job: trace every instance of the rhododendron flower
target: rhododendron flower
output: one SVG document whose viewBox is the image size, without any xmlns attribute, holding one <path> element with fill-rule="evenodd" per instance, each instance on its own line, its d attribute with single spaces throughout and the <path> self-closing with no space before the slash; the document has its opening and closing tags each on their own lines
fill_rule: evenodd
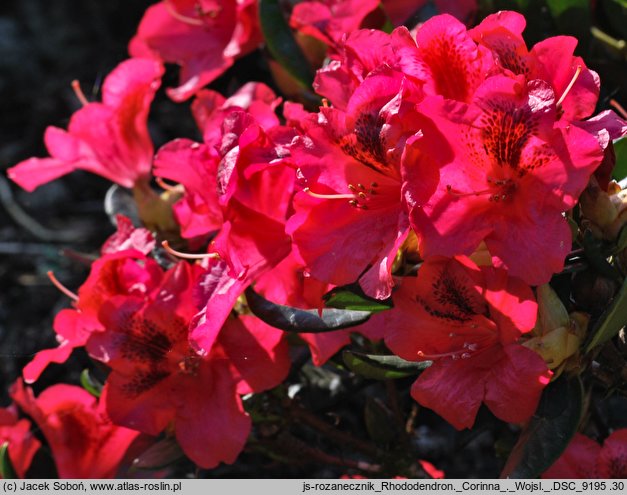
<svg viewBox="0 0 627 495">
<path fill-rule="evenodd" d="M 92 334 L 86 346 L 91 356 L 105 363 L 112 369 L 107 381 L 109 393 L 106 400 L 108 412 L 116 423 L 156 435 L 171 425 L 184 452 L 197 464 L 206 468 L 214 467 L 221 462 L 233 463 L 244 446 L 252 423 L 244 411 L 239 395 L 267 389 L 281 383 L 290 367 L 281 333 L 251 316 L 230 317 L 210 347 L 200 353 L 191 348 L 188 338 L 189 322 L 197 311 L 192 294 L 195 281 L 202 268 L 182 262 L 167 272 L 159 289 L 150 301 L 122 296 L 112 298 L 103 307 L 100 315 L 105 331 Z"/>
<path fill-rule="evenodd" d="M 201 90 L 191 106 L 196 121 L 203 134 L 204 144 L 194 142 L 188 139 L 177 139 L 162 146 L 155 157 L 154 175 L 180 183 L 185 189 L 184 196 L 173 207 L 175 217 L 181 228 L 181 235 L 186 238 L 190 238 L 207 234 L 219 230 L 224 222 L 222 207 L 219 202 L 217 178 L 218 168 L 222 157 L 220 151 L 223 147 L 223 138 L 229 142 L 223 154 L 237 144 L 238 136 L 231 133 L 227 123 L 226 132 L 223 126 L 230 113 L 245 111 L 265 130 L 269 130 L 280 125 L 274 110 L 280 102 L 272 90 L 262 83 L 248 83 L 227 99 L 215 91 Z"/>
<path fill-rule="evenodd" d="M 439 95 L 447 99 L 465 102 L 471 101 L 475 91 L 493 69 L 494 65 L 492 54 L 484 46 L 479 46 L 472 40 L 463 24 L 450 15 L 439 15 L 430 19 L 419 28 L 416 34 L 416 44 L 412 46 L 402 45 L 395 49 L 405 73 L 414 75 L 426 81 L 425 93 Z"/>
<path fill-rule="evenodd" d="M 256 0 L 164 0 L 148 8 L 140 24 L 136 35 L 129 44 L 129 51 L 132 56 L 154 58 L 166 62 L 175 63 L 181 66 L 178 87 L 167 90 L 168 95 L 175 101 L 185 101 L 200 89 L 214 80 L 233 64 L 235 59 L 253 50 L 261 40 L 257 17 Z"/>
<path fill-rule="evenodd" d="M 219 93 L 211 90 L 200 90 L 192 104 L 192 110 L 194 118 L 203 135 L 203 139 L 206 144 L 219 148 L 222 140 L 222 124 L 226 116 L 234 110 L 243 110 L 252 116 L 256 123 L 260 125 L 266 131 L 276 126 L 280 123 L 275 111 L 282 100 L 266 84 L 255 82 L 249 82 L 242 86 L 230 97 L 226 98 Z"/>
<path fill-rule="evenodd" d="M 593 440 L 580 433 L 576 433 L 566 450 L 552 466 L 541 475 L 543 479 L 588 479 L 592 478 L 611 479 L 625 479 L 627 475 L 627 429 L 618 429 L 611 433 L 602 446 Z"/>
<path fill-rule="evenodd" d="M 557 96 L 565 95 L 560 107 L 566 120 L 578 120 L 588 117 L 594 112 L 599 94 L 599 77 L 595 72 L 588 69 L 582 59 L 573 55 L 578 39 L 568 36 L 559 36 L 546 39 L 538 43 L 529 52 L 521 35 L 526 23 L 524 16 L 516 12 L 502 11 L 487 17 L 476 27 L 469 31 L 469 35 L 479 44 L 488 48 L 492 51 L 496 63 L 503 69 L 511 72 L 516 75 L 523 75 L 529 80 L 540 79 L 549 83 Z"/>
<path fill-rule="evenodd" d="M 51 158 L 31 158 L 20 163 L 8 170 L 8 176 L 26 190 L 32 191 L 39 186 L 78 169 L 85 170 L 102 176 L 124 187 L 133 187 L 137 182 L 148 182 L 153 155 L 153 147 L 147 128 L 147 121 L 150 105 L 159 86 L 163 68 L 159 62 L 143 59 L 130 59 L 117 66 L 105 79 L 102 92 L 102 103 L 87 103 L 72 116 L 67 131 L 52 126 L 47 128 L 44 137 Z"/>
<path fill-rule="evenodd" d="M 307 1 L 301 2 L 294 6 L 290 19 L 290 24 L 292 28 L 322 41 L 328 45 L 333 46 L 340 41 L 343 36 L 360 28 L 367 15 L 379 7 L 379 0 L 324 0 L 320 1 Z"/>
<path fill-rule="evenodd" d="M 8 454 L 12 465 L 16 473 L 20 478 L 24 478 L 26 472 L 29 468 L 33 458 L 41 444 L 30 430 L 31 423 L 25 419 L 18 419 L 17 409 L 13 406 L 6 408 L 0 408 L 0 447 L 8 442 Z"/>
<path fill-rule="evenodd" d="M 298 137 L 290 148 L 292 162 L 298 167 L 306 188 L 295 196 L 295 213 L 288 222 L 287 231 L 292 237 L 295 252 L 313 276 L 322 281 L 336 285 L 351 283 L 358 279 L 365 292 L 372 297 L 387 298 L 393 285 L 391 275 L 392 262 L 409 231 L 405 207 L 401 200 L 400 162 L 412 156 L 413 142 L 419 138 L 423 126 L 433 127 L 430 122 L 413 115 L 413 103 L 423 96 L 419 84 L 388 68 L 376 71 L 366 78 L 349 101 L 346 111 L 333 108 L 322 108 L 319 114 L 310 116 L 306 136 Z M 435 187 L 434 174 L 424 173 L 424 188 Z"/>
<path fill-rule="evenodd" d="M 11 388 L 11 396 L 19 406 L 38 426 L 49 444 L 60 478 L 110 478 L 114 476 L 117 468 L 130 444 L 135 440 L 139 432 L 112 424 L 104 409 L 107 393 L 106 387 L 103 391 L 100 401 L 80 387 L 62 384 L 54 385 L 44 390 L 36 399 L 32 390 L 19 381 Z"/>
<path fill-rule="evenodd" d="M 53 324 L 59 346 L 55 348 L 43 350 L 37 353 L 33 360 L 24 367 L 23 376 L 27 383 L 35 382 L 50 363 L 64 363 L 75 348 L 84 346 L 90 334 L 103 329 L 98 317 L 99 312 L 105 301 L 116 295 L 133 295 L 137 297 L 146 297 L 157 287 L 163 272 L 156 262 L 138 251 L 128 250 L 104 255 L 93 263 L 89 277 L 80 288 L 74 302 L 75 309 L 63 309 L 56 316 Z M 105 245 L 104 249 L 111 246 L 112 238 L 121 235 L 119 230 Z M 123 221 L 121 229 L 125 229 Z"/>
<path fill-rule="evenodd" d="M 486 80 L 475 93 L 472 104 L 455 103 L 435 97 L 427 97 L 418 107 L 428 116 L 447 139 L 439 145 L 440 150 L 450 149 L 453 153 L 440 169 L 440 181 L 435 195 L 425 191 L 421 175 L 434 164 L 420 165 L 422 155 L 418 154 L 415 161 L 404 167 L 404 194 L 411 208 L 410 219 L 421 239 L 420 248 L 422 256 L 471 254 L 483 239 L 495 261 L 506 266 L 512 275 L 521 277 L 528 283 L 536 285 L 547 282 L 553 274 L 560 271 L 571 246 L 571 233 L 562 213 L 573 207 L 596 167 L 601 163 L 603 152 L 594 136 L 577 127 L 556 119 L 555 94 L 547 83 L 537 80 L 526 83 L 520 78 L 495 76 Z M 441 150 L 438 159 L 444 156 Z"/>
<path fill-rule="evenodd" d="M 411 390 L 412 397 L 423 406 L 432 409 L 458 429 L 471 427 L 482 401 L 499 418 L 508 422 L 523 422 L 535 412 L 542 390 L 549 380 L 551 374 L 541 357 L 532 351 L 516 343 L 519 337 L 533 328 L 536 320 L 537 306 L 530 288 L 521 281 L 508 275 L 505 270 L 493 267 L 478 267 L 466 257 L 450 258 L 434 256 L 427 259 L 421 267 L 417 278 L 405 278 L 398 291 L 393 294 L 394 308 L 375 316 L 385 325 L 385 342 L 394 353 L 407 360 L 432 360 L 433 364 L 418 377 Z"/>
</svg>

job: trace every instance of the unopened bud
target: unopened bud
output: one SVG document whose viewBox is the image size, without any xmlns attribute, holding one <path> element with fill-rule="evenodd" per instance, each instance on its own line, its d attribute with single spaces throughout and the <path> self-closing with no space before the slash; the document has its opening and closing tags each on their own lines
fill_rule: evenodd
<svg viewBox="0 0 627 495">
<path fill-rule="evenodd" d="M 541 335 L 545 335 L 554 330 L 561 327 L 568 327 L 570 323 L 569 315 L 561 300 L 549 284 L 543 284 L 537 288 L 536 294 L 538 305 L 538 319 L 536 327 L 536 334 Z"/>
<path fill-rule="evenodd" d="M 586 188 L 580 197 L 580 204 L 582 215 L 602 231 L 611 225 L 618 216 L 617 210 L 608 193 L 601 189 L 595 177 L 592 176 Z"/>
</svg>

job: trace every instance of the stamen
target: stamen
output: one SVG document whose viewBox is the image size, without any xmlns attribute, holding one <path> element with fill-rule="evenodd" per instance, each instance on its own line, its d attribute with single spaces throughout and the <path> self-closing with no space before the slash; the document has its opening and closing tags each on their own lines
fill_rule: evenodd
<svg viewBox="0 0 627 495">
<path fill-rule="evenodd" d="M 456 350 L 458 351 L 452 351 L 447 353 L 433 354 L 426 354 L 422 351 L 418 351 L 417 355 L 421 358 L 430 359 L 428 360 L 442 358 L 446 357 L 450 357 L 454 359 L 458 359 L 462 351 Z"/>
<path fill-rule="evenodd" d="M 478 196 L 482 195 L 489 194 L 492 192 L 490 189 L 487 189 L 480 191 L 464 193 L 454 190 L 450 184 L 446 184 L 447 193 L 448 193 L 454 196 L 459 197 Z"/>
<path fill-rule="evenodd" d="M 627 119 L 627 111 L 619 102 L 614 99 L 610 99 L 609 103 L 610 103 L 611 107 L 612 105 L 624 119 Z"/>
<path fill-rule="evenodd" d="M 217 253 L 213 253 L 195 254 L 185 253 L 175 250 L 169 246 L 167 239 L 162 242 L 162 246 L 165 251 L 174 256 L 182 259 L 197 260 L 208 259 L 213 258 L 217 259 L 221 256 Z"/>
<path fill-rule="evenodd" d="M 576 72 L 570 82 L 557 102 L 556 105 L 559 108 L 566 97 L 574 85 L 582 71 L 582 66 L 577 66 Z"/>
<path fill-rule="evenodd" d="M 176 191 L 178 190 L 176 185 L 171 185 L 167 183 L 160 177 L 155 177 L 155 181 L 159 186 L 160 187 L 166 191 Z"/>
<path fill-rule="evenodd" d="M 171 2 L 171 0 L 164 0 L 164 3 L 169 13 L 176 19 L 184 23 L 194 26 L 203 26 L 204 22 L 200 19 L 189 17 L 179 13 Z"/>
<path fill-rule="evenodd" d="M 67 288 L 57 279 L 52 271 L 48 271 L 47 274 L 48 277 L 52 283 L 58 290 L 71 299 L 76 303 L 79 299 L 78 295 L 71 291 Z"/>
<path fill-rule="evenodd" d="M 322 104 L 323 108 L 329 108 L 329 102 L 327 98 L 322 98 Z"/>
<path fill-rule="evenodd" d="M 313 197 L 321 199 L 344 199 L 355 200 L 355 194 L 335 194 L 329 195 L 316 193 L 310 190 L 311 189 L 307 187 L 303 189 L 305 193 Z"/>
<path fill-rule="evenodd" d="M 87 99 L 80 86 L 80 82 L 78 80 L 74 80 L 71 82 L 71 86 L 76 96 L 79 101 L 83 106 L 86 106 L 90 103 Z"/>
</svg>

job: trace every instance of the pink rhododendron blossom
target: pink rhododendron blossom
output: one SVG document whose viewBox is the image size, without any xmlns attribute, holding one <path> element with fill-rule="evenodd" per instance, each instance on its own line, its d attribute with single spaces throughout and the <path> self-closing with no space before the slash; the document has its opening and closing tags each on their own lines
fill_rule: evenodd
<svg viewBox="0 0 627 495">
<path fill-rule="evenodd" d="M 558 98 L 564 94 L 575 76 L 574 84 L 570 87 L 561 104 L 565 120 L 578 120 L 588 117 L 594 112 L 599 94 L 599 77 L 595 72 L 588 69 L 582 59 L 573 55 L 577 42 L 576 38 L 565 36 L 552 37 L 537 43 L 529 52 L 522 37 L 526 22 L 524 16 L 516 12 L 504 11 L 486 17 L 478 26 L 469 31 L 470 36 L 479 44 L 490 49 L 498 66 L 517 75 L 524 75 L 528 80 L 541 79 L 549 83 Z"/>
<path fill-rule="evenodd" d="M 575 126 L 556 120 L 555 94 L 547 83 L 537 80 L 526 83 L 520 78 L 494 76 L 485 81 L 476 92 L 470 105 L 429 97 L 419 104 L 420 110 L 430 117 L 446 139 L 438 149 L 452 149 L 452 155 L 439 170 L 440 178 L 438 189 L 433 195 L 423 190 L 421 171 L 434 165 L 420 166 L 422 155 L 418 154 L 415 162 L 404 168 L 404 192 L 411 207 L 410 220 L 421 238 L 420 249 L 423 256 L 471 254 L 483 239 L 496 262 L 506 265 L 512 275 L 517 276 L 534 285 L 548 282 L 553 273 L 560 272 L 571 246 L 571 233 L 562 213 L 573 207 L 592 173 L 601 163 L 603 152 L 594 136 Z"/>
<path fill-rule="evenodd" d="M 273 387 L 284 378 L 290 366 L 281 332 L 248 315 L 228 319 L 212 346 L 201 353 L 193 350 L 188 341 L 188 329 L 191 318 L 198 311 L 191 293 L 201 267 L 181 262 L 166 273 L 157 293 L 149 301 L 123 296 L 114 297 L 104 305 L 100 317 L 106 330 L 91 335 L 87 348 L 93 357 L 106 363 L 113 370 L 108 378 L 107 410 L 115 422 L 151 434 L 158 434 L 172 423 L 178 441 L 186 454 L 197 464 L 206 468 L 214 467 L 221 462 L 232 463 L 241 451 L 250 431 L 250 419 L 244 411 L 239 395 Z"/>
<path fill-rule="evenodd" d="M 351 283 L 358 279 L 365 292 L 372 297 L 387 298 L 393 284 L 391 276 L 392 262 L 409 231 L 405 206 L 401 199 L 400 163 L 413 154 L 414 142 L 419 138 L 422 125 L 432 128 L 429 121 L 414 114 L 412 102 L 421 100 L 421 85 L 388 68 L 370 74 L 352 96 L 345 111 L 334 108 L 322 108 L 319 114 L 310 117 L 306 136 L 298 137 L 290 148 L 292 161 L 299 169 L 305 189 L 295 196 L 295 213 L 286 225 L 295 246 L 295 252 L 315 278 L 336 285 Z M 437 178 L 432 174 L 424 173 L 423 186 L 434 189 Z"/>
<path fill-rule="evenodd" d="M 550 468 L 542 474 L 542 478 L 549 479 L 588 479 L 592 478 L 611 479 L 625 479 L 627 475 L 627 429 L 618 429 L 611 433 L 602 446 L 593 440 L 579 433 L 575 434 L 566 450 Z"/>
<path fill-rule="evenodd" d="M 13 406 L 6 408 L 0 408 L 0 446 L 8 443 L 8 455 L 12 465 L 16 473 L 20 478 L 24 478 L 26 473 L 30 466 L 34 456 L 41 445 L 41 444 L 30 430 L 31 424 L 27 419 L 18 419 L 17 409 Z"/>
<path fill-rule="evenodd" d="M 268 86 L 262 83 L 250 82 L 244 85 L 228 98 L 212 90 L 200 90 L 192 104 L 192 110 L 196 123 L 203 133 L 203 139 L 205 143 L 211 146 L 219 147 L 222 139 L 222 124 L 226 115 L 235 110 L 243 110 L 250 114 L 253 118 L 265 131 L 279 125 L 279 120 L 275 112 L 281 100 Z"/>
<path fill-rule="evenodd" d="M 293 168 L 286 165 L 285 158 L 290 155 L 287 147 L 295 136 L 295 131 L 279 125 L 266 131 L 245 112 L 235 111 L 224 121 L 224 134 L 221 151 L 222 157 L 218 171 L 218 188 L 219 202 L 223 207 L 225 222 L 214 241 L 214 248 L 231 268 L 233 276 L 240 278 L 246 277 L 250 280 L 279 263 L 290 251 L 290 239 L 285 233 L 285 223 L 291 210 L 295 174 Z"/>
<path fill-rule="evenodd" d="M 11 396 L 16 403 L 38 426 L 49 444 L 60 478 L 110 478 L 115 475 L 117 468 L 130 444 L 135 440 L 139 432 L 112 424 L 104 408 L 104 403 L 108 394 L 105 387 L 100 401 L 80 387 L 62 384 L 52 385 L 35 398 L 33 391 L 19 381 L 11 388 Z"/>
<path fill-rule="evenodd" d="M 479 46 L 472 40 L 463 24 L 450 15 L 441 15 L 432 18 L 423 24 L 416 33 L 416 46 L 397 50 L 400 57 L 405 60 L 406 67 L 404 72 L 421 74 L 422 79 L 426 79 L 425 92 L 442 96 L 447 99 L 467 102 L 471 101 L 475 91 L 492 69 L 494 64 L 490 51 L 483 46 Z"/>
<path fill-rule="evenodd" d="M 89 277 L 79 289 L 77 299 L 74 303 L 75 309 L 63 309 L 56 316 L 53 325 L 59 345 L 55 348 L 42 350 L 23 368 L 23 376 L 27 383 L 35 382 L 50 363 L 64 363 L 75 348 L 84 346 L 90 334 L 103 328 L 98 318 L 98 314 L 105 301 L 116 295 L 133 295 L 137 297 L 147 297 L 160 281 L 162 272 L 156 262 L 137 251 L 129 250 L 104 255 L 93 263 Z"/>
<path fill-rule="evenodd" d="M 535 412 L 543 388 L 548 382 L 551 374 L 540 356 L 517 343 L 518 338 L 532 329 L 536 320 L 537 306 L 530 288 L 521 281 L 508 275 L 504 269 L 489 267 L 478 267 L 467 258 L 446 258 L 435 255 L 424 262 L 416 279 L 406 278 L 398 291 L 393 294 L 394 308 L 377 316 L 385 323 L 385 343 L 394 353 L 407 360 L 432 360 L 433 364 L 421 374 L 412 387 L 412 397 L 423 406 L 432 409 L 458 429 L 472 427 L 477 412 L 482 402 L 498 417 L 508 422 L 523 422 Z"/>
<path fill-rule="evenodd" d="M 136 35 L 129 44 L 129 51 L 132 56 L 155 58 L 164 62 L 176 63 L 181 66 L 178 87 L 168 89 L 168 94 L 174 101 L 184 101 L 222 74 L 238 58 L 253 50 L 261 40 L 257 17 L 256 0 L 164 0 L 148 8 L 140 24 Z"/>
<path fill-rule="evenodd" d="M 339 42 L 346 33 L 350 33 L 360 28 L 367 15 L 379 7 L 379 0 L 322 0 L 320 1 L 307 1 L 301 2 L 294 6 L 290 19 L 290 24 L 292 28 L 318 39 L 331 46 Z"/>
<path fill-rule="evenodd" d="M 56 127 L 47 127 L 44 140 L 51 158 L 31 158 L 20 163 L 8 170 L 8 176 L 26 190 L 32 191 L 39 186 L 78 169 L 85 170 L 102 176 L 124 187 L 132 187 L 138 182 L 148 181 L 153 157 L 153 147 L 147 128 L 147 121 L 150 105 L 159 86 L 163 68 L 159 62 L 143 59 L 130 59 L 120 64 L 105 79 L 102 92 L 102 103 L 88 103 L 72 116 L 67 131 Z"/>
</svg>

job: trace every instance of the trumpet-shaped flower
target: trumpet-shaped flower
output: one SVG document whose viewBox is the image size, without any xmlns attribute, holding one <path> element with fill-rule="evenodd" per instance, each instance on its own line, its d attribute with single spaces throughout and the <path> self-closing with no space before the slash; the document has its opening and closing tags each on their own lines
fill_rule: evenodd
<svg viewBox="0 0 627 495">
<path fill-rule="evenodd" d="M 550 372 L 539 355 L 517 343 L 518 338 L 532 329 L 536 321 L 537 307 L 531 289 L 520 280 L 508 276 L 505 270 L 492 267 L 478 267 L 467 258 L 449 258 L 435 256 L 427 259 L 421 267 L 417 279 L 406 278 L 398 291 L 393 294 L 394 308 L 379 315 L 386 328 L 385 342 L 394 353 L 407 360 L 432 360 L 433 364 L 419 376 L 412 388 L 412 397 L 423 406 L 432 409 L 458 429 L 471 427 L 482 401 L 498 417 L 509 422 L 523 422 L 534 413 L 542 390 L 549 380 Z"/>
<path fill-rule="evenodd" d="M 39 186 L 78 169 L 85 170 L 102 176 L 124 187 L 132 187 L 138 182 L 148 182 L 153 155 L 153 147 L 147 128 L 147 119 L 151 103 L 160 84 L 163 68 L 159 62 L 145 59 L 130 59 L 120 64 L 105 79 L 102 92 L 102 103 L 87 103 L 72 116 L 67 131 L 51 126 L 46 129 L 44 140 L 51 158 L 31 158 L 20 163 L 8 170 L 8 176 L 26 190 L 32 191 Z"/>
</svg>

